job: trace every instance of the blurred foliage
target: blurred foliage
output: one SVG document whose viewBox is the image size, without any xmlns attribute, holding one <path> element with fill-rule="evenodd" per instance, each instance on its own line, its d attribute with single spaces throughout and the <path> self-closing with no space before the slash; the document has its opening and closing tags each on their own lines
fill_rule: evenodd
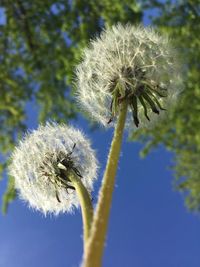
<svg viewBox="0 0 200 267">
<path fill-rule="evenodd" d="M 16 141 L 26 129 L 27 107 L 27 103 L 35 103 L 40 111 L 39 116 L 39 121 L 43 121 L 49 118 L 67 122 L 70 119 L 76 116 L 77 110 L 73 100 L 73 90 L 71 90 L 71 86 L 73 79 L 73 70 L 80 58 L 81 52 L 81 48 L 87 45 L 90 38 L 99 33 L 103 25 L 110 25 L 118 21 L 135 23 L 141 20 L 141 12 L 137 4 L 132 0 L 103 0 L 99 1 L 87 0 L 56 0 L 37 0 L 33 1 L 29 0 L 0 0 L 0 8 L 3 14 L 0 20 L 0 92 L 1 96 L 0 101 L 0 150 L 3 157 L 1 160 L 0 171 L 1 175 L 6 167 L 6 158 L 12 150 Z M 15 197 L 14 182 L 9 177 L 7 190 L 3 198 L 3 211 L 6 212 L 8 205 Z"/>
<path fill-rule="evenodd" d="M 133 134 L 132 138 L 142 140 L 146 145 L 142 153 L 143 157 L 154 147 L 162 143 L 175 154 L 175 163 L 173 167 L 176 174 L 175 187 L 183 192 L 186 197 L 186 203 L 189 208 L 195 211 L 200 211 L 200 41 L 199 37 L 200 29 L 200 0 L 176 1 L 168 1 L 164 4 L 153 0 L 151 1 L 142 1 L 144 8 L 154 10 L 158 15 L 152 19 L 154 24 L 158 26 L 163 33 L 167 33 L 173 38 L 175 46 L 179 49 L 181 56 L 181 61 L 184 62 L 185 74 L 185 89 L 181 95 L 178 104 L 167 120 L 159 124 L 153 129 L 139 131 Z"/>
</svg>

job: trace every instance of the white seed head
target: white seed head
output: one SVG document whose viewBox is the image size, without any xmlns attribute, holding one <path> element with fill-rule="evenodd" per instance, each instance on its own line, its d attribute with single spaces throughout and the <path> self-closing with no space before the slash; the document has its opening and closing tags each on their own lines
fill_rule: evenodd
<svg viewBox="0 0 200 267">
<path fill-rule="evenodd" d="M 67 182 L 68 186 L 64 186 L 61 179 L 60 170 L 57 165 L 61 162 L 69 165 L 69 172 L 73 167 L 73 171 L 77 172 L 82 177 L 79 177 L 90 193 L 93 187 L 93 183 L 97 176 L 98 163 L 96 159 L 95 154 L 91 147 L 88 139 L 78 130 L 63 124 L 59 125 L 56 123 L 48 123 L 44 126 L 42 126 L 30 133 L 28 133 L 15 149 L 12 156 L 12 162 L 9 167 L 10 174 L 15 178 L 15 184 L 21 198 L 29 203 L 29 206 L 45 214 L 52 213 L 56 215 L 67 211 L 71 211 L 74 207 L 78 207 L 79 203 L 77 195 L 72 185 L 69 181 Z"/>
<path fill-rule="evenodd" d="M 113 123 L 108 123 L 118 116 L 118 108 L 121 102 L 125 100 L 129 102 L 128 114 L 126 124 L 128 127 L 134 123 L 137 127 L 148 125 L 150 120 L 152 123 L 159 113 L 166 113 L 164 109 L 168 110 L 170 106 L 176 99 L 182 85 L 180 74 L 179 65 L 177 62 L 176 51 L 171 45 L 168 37 L 159 35 L 154 29 L 149 27 L 126 25 L 117 24 L 117 25 L 103 31 L 100 36 L 91 42 L 89 48 L 84 50 L 82 62 L 78 66 L 76 71 L 77 83 L 77 100 L 82 108 L 96 121 L 106 126 L 115 124 Z"/>
</svg>

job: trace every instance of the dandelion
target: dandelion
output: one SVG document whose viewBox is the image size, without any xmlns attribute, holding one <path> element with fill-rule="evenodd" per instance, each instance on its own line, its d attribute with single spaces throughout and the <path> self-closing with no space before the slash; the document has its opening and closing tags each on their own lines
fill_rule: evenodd
<svg viewBox="0 0 200 267">
<path fill-rule="evenodd" d="M 126 122 L 126 126 L 135 125 L 135 127 L 149 125 L 149 121 L 153 122 L 158 114 L 162 113 L 162 117 L 176 98 L 180 90 L 181 81 L 179 68 L 177 63 L 176 52 L 171 46 L 168 38 L 159 34 L 151 28 L 145 28 L 142 26 L 123 25 L 119 24 L 109 29 L 104 30 L 99 37 L 91 42 L 89 48 L 85 49 L 83 56 L 83 60 L 77 68 L 77 99 L 83 109 L 91 115 L 93 119 L 105 126 L 113 124 L 114 119 L 118 117 L 121 104 L 124 102 L 128 102 L 128 112 Z"/>
<path fill-rule="evenodd" d="M 29 206 L 34 209 L 38 210 L 45 214 L 51 213 L 56 215 L 64 212 L 71 211 L 74 207 L 78 207 L 80 203 L 76 185 L 71 179 L 72 176 L 84 186 L 90 193 L 93 187 L 93 183 L 96 177 L 98 164 L 94 152 L 90 146 L 90 142 L 84 136 L 80 131 L 65 125 L 59 125 L 55 123 L 49 123 L 45 126 L 41 126 L 36 130 L 27 134 L 13 153 L 12 158 L 12 162 L 9 168 L 10 169 L 10 173 L 15 179 L 16 188 L 19 192 L 20 198 L 28 202 Z"/>
<path fill-rule="evenodd" d="M 153 29 L 140 26 L 123 25 L 119 24 L 103 31 L 99 38 L 91 42 L 90 47 L 85 50 L 82 63 L 77 68 L 77 82 L 78 86 L 77 95 L 77 99 L 81 106 L 97 121 L 106 126 L 111 124 L 115 126 L 115 130 L 109 153 L 106 167 L 92 224 L 86 250 L 83 259 L 83 267 L 102 266 L 102 258 L 108 223 L 115 181 L 122 141 L 124 128 L 142 127 L 152 125 L 156 117 L 161 118 L 169 108 L 175 101 L 180 91 L 181 85 L 180 74 L 175 51 L 171 46 L 168 38 L 160 35 Z"/>
</svg>

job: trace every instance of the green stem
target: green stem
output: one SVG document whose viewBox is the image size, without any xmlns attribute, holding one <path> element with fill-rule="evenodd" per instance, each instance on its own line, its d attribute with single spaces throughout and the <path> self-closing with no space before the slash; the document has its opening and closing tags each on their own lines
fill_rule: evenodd
<svg viewBox="0 0 200 267">
<path fill-rule="evenodd" d="M 103 179 L 102 184 L 99 195 L 99 198 L 95 214 L 91 228 L 90 237 L 86 246 L 86 250 L 84 256 L 83 263 L 83 267 L 99 267 L 101 266 L 104 244 L 106 235 L 109 216 L 111 205 L 113 189 L 114 189 L 115 179 L 117 169 L 121 146 L 123 136 L 123 132 L 126 118 L 127 108 L 127 103 L 124 101 L 122 104 L 122 108 L 120 112 L 114 135 L 109 154 L 106 168 Z"/>
<path fill-rule="evenodd" d="M 81 208 L 83 222 L 84 242 L 84 251 L 88 240 L 91 226 L 92 221 L 93 217 L 93 208 L 91 198 L 87 190 L 83 184 L 80 177 L 77 176 L 74 172 L 70 172 L 70 176 L 69 174 L 66 170 L 65 166 L 61 164 L 59 164 L 59 168 L 60 166 L 66 174 L 66 177 L 70 180 L 72 184 L 75 188 L 76 192 L 77 193 Z"/>
</svg>

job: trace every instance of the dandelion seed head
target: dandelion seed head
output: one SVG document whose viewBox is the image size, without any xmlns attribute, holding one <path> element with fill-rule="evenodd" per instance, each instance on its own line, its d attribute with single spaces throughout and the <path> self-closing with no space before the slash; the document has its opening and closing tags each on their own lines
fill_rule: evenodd
<svg viewBox="0 0 200 267">
<path fill-rule="evenodd" d="M 93 183 L 97 176 L 98 163 L 96 159 L 94 150 L 91 148 L 90 141 L 84 136 L 82 132 L 70 126 L 54 123 L 48 123 L 44 126 L 40 126 L 38 129 L 26 134 L 24 138 L 15 149 L 12 155 L 12 162 L 9 167 L 10 174 L 15 178 L 15 185 L 21 199 L 27 202 L 31 208 L 38 210 L 45 214 L 49 213 L 56 214 L 72 211 L 73 207 L 79 207 L 79 202 L 76 192 L 73 188 L 72 184 L 68 181 L 69 187 L 66 188 L 60 178 L 61 174 L 57 164 L 63 160 L 77 171 L 77 172 L 81 174 L 81 180 L 89 192 L 91 192 L 93 188 Z"/>
<path fill-rule="evenodd" d="M 170 105 L 175 102 L 182 86 L 180 71 L 175 49 L 171 45 L 169 38 L 158 33 L 152 28 L 145 28 L 141 25 L 137 26 L 117 24 L 116 26 L 104 30 L 99 37 L 91 41 L 89 47 L 84 50 L 82 62 L 78 66 L 76 71 L 77 95 L 77 100 L 80 105 L 95 121 L 99 122 L 106 127 L 110 125 L 114 125 L 114 123 L 107 124 L 109 121 L 113 121 L 118 115 L 121 102 L 128 101 L 128 114 L 126 124 L 129 128 L 134 123 L 136 127 L 148 125 L 156 120 L 160 113 L 163 118 L 164 109 L 168 110 Z"/>
</svg>

